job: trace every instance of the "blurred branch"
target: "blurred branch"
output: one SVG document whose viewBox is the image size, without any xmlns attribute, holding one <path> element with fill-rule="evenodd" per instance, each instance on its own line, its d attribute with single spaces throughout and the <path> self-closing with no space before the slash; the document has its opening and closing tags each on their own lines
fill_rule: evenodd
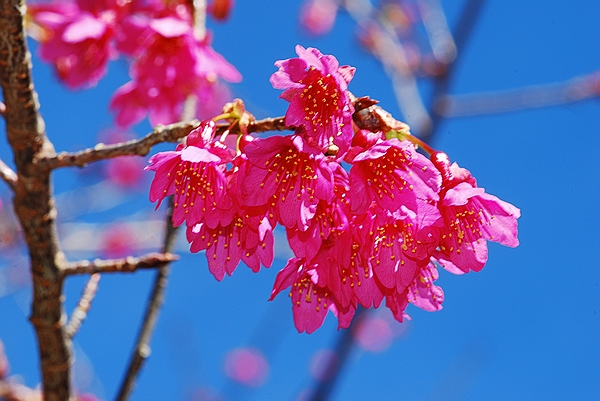
<svg viewBox="0 0 600 401">
<path fill-rule="evenodd" d="M 456 57 L 456 46 L 451 33 L 449 30 L 444 12 L 439 0 L 419 0 L 419 8 L 423 17 L 423 21 L 435 59 L 444 65 L 448 65 L 454 61 Z"/>
<path fill-rule="evenodd" d="M 0 161 L 0 178 L 2 178 L 11 188 L 14 191 L 16 187 L 18 180 L 16 173 L 7 165 L 1 160 Z"/>
<path fill-rule="evenodd" d="M 71 318 L 65 327 L 65 334 L 68 338 L 72 338 L 76 334 L 87 315 L 87 313 L 91 307 L 91 303 L 96 294 L 98 287 L 98 283 L 101 277 L 100 273 L 94 273 L 89 278 L 83 290 L 82 295 L 75 309 L 72 314 Z"/>
<path fill-rule="evenodd" d="M 392 86 L 400 109 L 404 117 L 417 133 L 428 130 L 431 123 L 431 119 L 427 110 L 424 106 L 413 70 L 408 61 L 406 51 L 399 39 L 392 22 L 388 20 L 385 14 L 380 13 L 366 0 L 346 0 L 344 6 L 349 13 L 355 20 L 361 31 L 361 37 L 363 44 L 368 51 L 383 64 L 384 70 L 392 82 Z"/>
<path fill-rule="evenodd" d="M 488 92 L 464 95 L 447 95 L 439 97 L 434 104 L 434 109 L 439 116 L 446 117 L 457 117 L 509 112 L 527 109 L 566 104 L 600 96 L 600 71 L 590 74 L 578 77 L 562 82 L 543 85 L 530 86 L 521 88 L 495 92 Z"/>
<path fill-rule="evenodd" d="M 354 327 L 358 326 L 366 313 L 367 309 L 358 306 L 351 324 L 348 328 L 340 331 L 337 340 L 334 351 L 331 357 L 327 362 L 327 366 L 323 371 L 330 375 L 327 379 L 319 381 L 314 390 L 310 398 L 311 401 L 324 401 L 329 399 L 330 395 L 338 380 L 344 366 L 349 357 L 353 347 L 353 333 Z"/>
<path fill-rule="evenodd" d="M 128 257 L 120 259 L 101 260 L 99 259 L 92 261 L 83 261 L 67 263 L 61 268 L 61 272 L 64 276 L 80 274 L 110 273 L 121 272 L 133 272 L 139 269 L 145 269 L 161 267 L 166 264 L 172 261 L 178 260 L 178 256 L 167 252 L 162 253 L 152 253 L 138 257 Z"/>
<path fill-rule="evenodd" d="M 437 77 L 434 81 L 434 86 L 430 105 L 427 107 L 431 114 L 431 124 L 428 130 L 420 131 L 419 135 L 423 140 L 431 142 L 431 139 L 435 134 L 444 116 L 438 113 L 436 105 L 437 100 L 448 93 L 454 74 L 458 60 L 458 56 L 454 61 L 446 65 L 444 73 Z M 485 0 L 469 0 L 464 5 L 453 35 L 455 46 L 459 57 L 461 52 L 465 51 L 466 45 L 474 29 L 485 4 Z"/>
</svg>

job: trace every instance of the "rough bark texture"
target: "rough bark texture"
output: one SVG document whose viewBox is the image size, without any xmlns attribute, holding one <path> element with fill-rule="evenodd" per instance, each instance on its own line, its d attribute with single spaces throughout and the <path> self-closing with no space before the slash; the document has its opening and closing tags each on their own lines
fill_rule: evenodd
<svg viewBox="0 0 600 401">
<path fill-rule="evenodd" d="M 55 153 L 45 134 L 43 122 L 38 112 L 39 106 L 32 82 L 30 68 L 30 54 L 27 48 L 23 22 L 25 11 L 24 1 L 12 0 L 0 0 L 0 78 L 6 110 L 5 115 L 8 140 L 13 149 L 18 180 L 14 189 L 14 210 L 21 223 L 30 254 L 33 285 L 33 305 L 30 319 L 36 331 L 40 353 L 43 392 L 45 401 L 68 400 L 70 396 L 70 381 L 71 345 L 64 333 L 64 315 L 62 307 L 62 291 L 63 279 L 57 266 L 62 262 L 62 253 L 58 250 L 55 222 L 56 211 L 51 193 L 50 174 L 48 170 L 41 170 L 33 163 L 33 159 Z"/>
</svg>

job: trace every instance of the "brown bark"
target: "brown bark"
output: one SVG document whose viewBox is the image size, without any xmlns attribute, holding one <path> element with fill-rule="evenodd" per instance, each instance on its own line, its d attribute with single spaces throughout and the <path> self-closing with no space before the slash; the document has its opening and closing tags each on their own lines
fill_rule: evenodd
<svg viewBox="0 0 600 401">
<path fill-rule="evenodd" d="M 12 0 L 0 0 L 0 81 L 6 106 L 5 117 L 8 140 L 14 152 L 17 179 L 14 191 L 14 210 L 21 223 L 30 254 L 33 285 L 33 305 L 30 319 L 35 328 L 40 354 L 43 392 L 45 401 L 68 400 L 71 392 L 70 385 L 71 344 L 63 330 L 65 317 L 62 306 L 62 292 L 63 278 L 58 267 L 63 255 L 58 248 L 55 221 L 56 212 L 52 196 L 49 172 L 38 169 L 33 162 L 35 158 L 55 153 L 45 134 L 44 124 L 38 112 L 39 107 L 31 76 L 30 54 L 27 48 L 23 20 L 25 9 L 24 1 Z"/>
</svg>

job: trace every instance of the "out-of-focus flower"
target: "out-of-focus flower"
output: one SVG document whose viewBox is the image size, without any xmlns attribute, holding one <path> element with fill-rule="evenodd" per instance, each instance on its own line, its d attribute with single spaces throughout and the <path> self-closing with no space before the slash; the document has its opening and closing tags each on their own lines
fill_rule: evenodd
<svg viewBox="0 0 600 401">
<path fill-rule="evenodd" d="M 318 351 L 312 356 L 310 364 L 310 370 L 311 376 L 317 380 L 324 382 L 329 380 L 335 375 L 339 365 L 339 359 L 334 351 L 329 349 L 323 349 Z"/>
<path fill-rule="evenodd" d="M 37 39 L 41 41 L 40 52 L 42 59 L 53 64 L 59 77 L 71 88 L 76 88 L 95 85 L 106 74 L 108 61 L 117 57 L 117 52 L 112 41 L 122 6 L 121 2 L 109 0 L 91 1 L 80 0 L 75 2 L 65 1 L 30 5 L 28 11 L 37 25 L 41 28 Z"/>
<path fill-rule="evenodd" d="M 10 371 L 10 366 L 8 360 L 4 351 L 4 347 L 2 342 L 0 339 L 0 380 L 2 380 L 7 376 Z"/>
<path fill-rule="evenodd" d="M 295 49 L 299 57 L 285 60 L 279 60 L 274 64 L 280 69 L 272 75 L 270 80 L 274 88 L 286 90 L 280 96 L 290 102 L 285 118 L 286 125 L 306 128 L 306 136 L 315 138 L 317 145 L 325 150 L 333 143 L 339 148 L 341 153 L 345 153 L 349 147 L 353 135 L 352 122 L 352 114 L 354 109 L 347 91 L 348 84 L 354 75 L 355 68 L 347 66 L 340 66 L 336 58 L 330 55 L 323 55 L 319 50 L 312 48 L 306 49 L 299 45 Z"/>
<path fill-rule="evenodd" d="M 201 107 L 217 99 L 226 92 L 216 83 L 219 77 L 231 82 L 241 81 L 240 73 L 210 46 L 210 37 L 200 41 L 196 39 L 190 22 L 175 16 L 168 16 L 160 18 L 142 18 L 135 15 L 126 19 L 122 23 L 131 33 L 123 37 L 119 44 L 119 49 L 136 58 L 130 70 L 133 80 L 118 89 L 111 102 L 111 108 L 116 111 L 118 125 L 125 127 L 136 123 L 148 114 L 151 125 L 171 123 L 180 120 L 184 101 L 191 95 L 197 95 Z M 137 31 L 137 35 L 130 34 Z"/>
<path fill-rule="evenodd" d="M 106 228 L 102 233 L 99 240 L 101 253 L 108 258 L 116 258 L 125 257 L 132 254 L 135 250 L 136 234 L 135 230 L 129 225 L 125 223 L 115 223 Z"/>
<path fill-rule="evenodd" d="M 353 336 L 356 343 L 362 348 L 367 351 L 374 352 L 381 352 L 389 348 L 393 340 L 393 332 L 389 322 L 384 318 L 377 316 L 364 316 L 359 321 L 353 332 Z"/>
<path fill-rule="evenodd" d="M 207 5 L 207 10 L 215 19 L 220 20 L 226 20 L 229 16 L 234 5 L 234 0 L 214 0 Z"/>
<path fill-rule="evenodd" d="M 316 35 L 323 35 L 328 33 L 332 28 L 335 22 L 338 8 L 337 0 L 307 0 L 302 7 L 300 14 L 300 21 L 301 25 L 309 34 Z"/>
<path fill-rule="evenodd" d="M 269 365 L 262 353 L 258 350 L 253 348 L 239 348 L 231 351 L 227 356 L 225 360 L 225 372 L 231 379 L 246 386 L 257 387 L 263 384 L 267 379 L 269 371 Z"/>
</svg>

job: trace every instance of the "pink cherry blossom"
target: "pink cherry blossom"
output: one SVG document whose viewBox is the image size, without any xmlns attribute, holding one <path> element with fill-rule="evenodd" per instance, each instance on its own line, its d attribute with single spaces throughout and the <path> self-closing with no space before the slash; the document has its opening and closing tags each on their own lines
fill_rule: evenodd
<svg viewBox="0 0 600 401">
<path fill-rule="evenodd" d="M 173 223 L 178 226 L 185 221 L 189 227 L 203 221 L 205 215 L 212 213 L 218 214 L 219 210 L 227 211 L 231 206 L 223 203 L 229 200 L 225 195 L 226 191 L 225 164 L 231 161 L 231 155 L 227 149 L 223 149 L 218 143 L 209 143 L 215 131 L 215 123 L 209 120 L 204 122 L 189 134 L 186 146 L 180 145 L 176 151 L 161 152 L 152 156 L 146 169 L 156 173 L 150 189 L 150 202 L 158 202 L 157 208 L 163 199 L 170 195 L 174 195 L 174 202 Z"/>
<path fill-rule="evenodd" d="M 290 126 L 305 127 L 307 136 L 315 138 L 319 147 L 326 149 L 332 143 L 338 146 L 343 154 L 348 149 L 352 136 L 352 115 L 354 109 L 347 91 L 347 86 L 354 74 L 355 68 L 347 66 L 340 67 L 337 60 L 334 56 L 321 54 L 319 50 L 312 48 L 306 49 L 299 45 L 295 49 L 299 57 L 285 60 L 280 60 L 274 64 L 280 69 L 272 75 L 270 80 L 274 88 L 286 90 L 280 96 L 291 103 L 285 115 L 285 123 Z"/>
<path fill-rule="evenodd" d="M 444 298 L 444 294 L 442 289 L 432 283 L 439 277 L 437 270 L 433 264 L 430 263 L 419 270 L 418 274 L 404 292 L 400 293 L 394 291 L 387 294 L 386 299 L 386 305 L 392 312 L 395 319 L 401 323 L 409 316 L 404 312 L 409 302 L 420 308 L 430 312 L 441 310 Z"/>
<path fill-rule="evenodd" d="M 210 271 L 219 282 L 227 275 L 232 275 L 242 259 L 254 272 L 259 272 L 261 264 L 269 268 L 273 261 L 274 238 L 272 228 L 267 219 L 263 218 L 255 229 L 248 219 L 236 214 L 229 224 L 223 225 L 219 224 L 212 229 L 205 221 L 193 226 L 188 226 L 186 234 L 190 249 L 193 253 L 205 250 Z"/>
<path fill-rule="evenodd" d="M 349 200 L 346 198 L 349 190 L 349 182 L 347 173 L 339 163 L 330 161 L 329 165 L 332 171 L 334 184 L 333 189 L 333 199 L 329 202 L 322 200 L 318 203 L 314 217 L 310 221 L 308 228 L 303 231 L 296 227 L 286 229 L 289 244 L 296 257 L 303 257 L 307 260 L 312 260 L 322 246 L 323 242 L 327 241 L 331 242 L 335 241 L 334 237 L 339 236 L 342 231 L 349 230 Z M 328 248 L 333 244 L 327 244 Z"/>
<path fill-rule="evenodd" d="M 439 250 L 433 254 L 443 267 L 452 272 L 458 274 L 466 273 L 471 270 L 480 271 L 488 260 L 488 250 L 486 240 L 500 243 L 506 246 L 515 247 L 520 243 L 517 237 L 517 220 L 520 216 L 520 210 L 512 205 L 486 193 L 484 189 L 476 186 L 476 182 L 468 170 L 461 168 L 455 163 L 451 165 L 446 155 L 437 151 L 431 158 L 442 173 L 443 183 L 441 194 L 442 198 L 438 205 L 441 214 L 444 220 L 444 225 L 441 231 Z"/>
<path fill-rule="evenodd" d="M 330 202 L 333 196 L 333 181 L 332 172 L 320 150 L 307 143 L 301 136 L 296 135 L 287 137 L 276 136 L 252 141 L 245 146 L 245 152 L 250 163 L 242 183 L 242 202 L 244 206 L 268 206 L 274 214 L 274 218 L 281 222 L 285 227 L 292 228 L 296 227 L 302 231 L 308 229 L 310 220 L 315 216 L 319 201 Z"/>
<path fill-rule="evenodd" d="M 384 210 L 397 210 L 403 206 L 415 212 L 418 207 L 417 199 L 432 201 L 437 201 L 441 182 L 440 173 L 426 157 L 416 152 L 414 145 L 407 141 L 400 141 L 395 138 L 384 141 L 379 141 L 373 146 L 356 156 L 352 161 L 353 165 L 350 171 L 350 179 L 351 189 L 350 193 L 351 203 L 353 213 L 362 214 L 375 202 Z"/>
</svg>

